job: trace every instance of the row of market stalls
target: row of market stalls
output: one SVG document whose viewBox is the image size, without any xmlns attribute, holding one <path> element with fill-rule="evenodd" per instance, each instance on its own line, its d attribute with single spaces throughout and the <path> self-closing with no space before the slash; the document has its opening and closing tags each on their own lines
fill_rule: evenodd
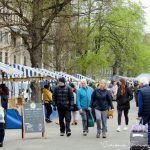
<svg viewBox="0 0 150 150">
<path fill-rule="evenodd" d="M 7 112 L 7 128 L 21 128 L 21 107 L 20 107 L 23 103 L 23 99 L 30 99 L 31 94 L 30 84 L 32 81 L 36 81 L 40 83 L 42 88 L 45 82 L 53 83 L 56 83 L 58 78 L 60 77 L 64 77 L 65 78 L 67 82 L 72 82 L 76 83 L 76 85 L 80 83 L 81 79 L 85 78 L 86 79 L 90 82 L 94 82 L 95 81 L 90 78 L 86 77 L 79 74 L 74 75 L 70 75 L 66 73 L 50 70 L 39 68 L 31 68 L 33 67 L 26 66 L 19 64 L 9 64 L 11 65 L 5 64 L 0 62 L 0 79 L 1 83 L 5 83 L 9 88 L 10 89 L 9 108 Z M 58 113 L 54 112 L 51 117 L 54 118 L 58 115 L 56 114 Z"/>
</svg>

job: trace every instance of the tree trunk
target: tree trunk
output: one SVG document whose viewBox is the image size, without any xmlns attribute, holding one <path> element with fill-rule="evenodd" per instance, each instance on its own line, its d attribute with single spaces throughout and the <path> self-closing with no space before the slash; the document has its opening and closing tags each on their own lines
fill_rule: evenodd
<svg viewBox="0 0 150 150">
<path fill-rule="evenodd" d="M 41 41 L 42 32 L 41 34 L 42 20 L 43 16 L 41 11 L 43 4 L 43 0 L 33 0 L 33 6 L 32 21 L 33 21 L 31 33 L 32 37 L 32 48 L 30 52 L 31 60 L 32 67 L 36 67 L 41 68 L 42 66 L 42 44 L 39 44 L 40 39 Z M 31 98 L 32 101 L 39 102 L 41 101 L 41 90 L 40 83 L 35 81 L 34 80 L 31 84 L 32 93 Z"/>
</svg>

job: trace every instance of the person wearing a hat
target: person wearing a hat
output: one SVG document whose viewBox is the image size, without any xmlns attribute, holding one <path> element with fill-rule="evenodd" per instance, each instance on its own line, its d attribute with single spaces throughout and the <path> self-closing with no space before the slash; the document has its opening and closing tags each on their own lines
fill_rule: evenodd
<svg viewBox="0 0 150 150">
<path fill-rule="evenodd" d="M 71 110 L 73 110 L 74 106 L 74 97 L 72 89 L 70 86 L 66 85 L 66 81 L 64 77 L 60 77 L 62 78 L 59 78 L 58 82 L 58 86 L 54 89 L 53 96 L 53 102 L 55 106 L 57 106 L 59 118 L 60 130 L 60 136 L 64 136 L 66 131 L 66 135 L 69 137 L 71 134 L 70 124 L 71 120 Z M 64 121 L 65 119 L 65 123 Z"/>
</svg>

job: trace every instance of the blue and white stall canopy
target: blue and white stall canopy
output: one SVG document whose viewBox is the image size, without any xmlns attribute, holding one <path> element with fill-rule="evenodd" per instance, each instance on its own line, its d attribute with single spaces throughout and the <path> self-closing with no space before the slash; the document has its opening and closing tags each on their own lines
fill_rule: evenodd
<svg viewBox="0 0 150 150">
<path fill-rule="evenodd" d="M 11 66 L 7 64 L 5 64 L 1 62 L 0 63 L 0 71 L 6 73 L 7 76 L 19 76 L 23 75 L 22 71 L 17 70 L 19 69 L 14 68 Z"/>
<path fill-rule="evenodd" d="M 38 69 L 39 68 L 34 68 L 26 66 L 19 64 L 13 64 L 9 65 L 12 66 L 12 67 L 19 70 L 23 72 L 24 73 L 20 76 L 14 76 L 14 78 L 25 78 L 40 77 L 45 77 L 45 74 Z"/>
<path fill-rule="evenodd" d="M 58 74 L 57 75 L 57 80 L 59 77 L 63 77 L 68 81 L 73 81 L 80 82 L 80 79 L 77 78 L 71 75 L 67 74 L 63 72 L 54 71 L 54 73 Z"/>
<path fill-rule="evenodd" d="M 44 69 L 38 68 L 38 70 L 44 74 L 44 76 L 52 77 L 53 78 L 57 79 L 58 77 L 58 76 L 55 72 L 47 70 L 48 69 Z"/>
<path fill-rule="evenodd" d="M 40 69 L 39 67 L 39 71 L 43 73 L 47 76 L 50 76 L 56 79 L 60 79 L 58 78 L 63 77 L 68 81 L 74 81 L 78 82 L 81 81 L 77 78 L 71 75 L 67 74 L 63 72 L 54 71 L 45 69 Z"/>
<path fill-rule="evenodd" d="M 81 80 L 83 79 L 87 79 L 86 80 L 91 82 L 95 82 L 96 81 L 91 78 L 84 76 L 80 74 L 74 74 L 73 76 Z"/>
</svg>

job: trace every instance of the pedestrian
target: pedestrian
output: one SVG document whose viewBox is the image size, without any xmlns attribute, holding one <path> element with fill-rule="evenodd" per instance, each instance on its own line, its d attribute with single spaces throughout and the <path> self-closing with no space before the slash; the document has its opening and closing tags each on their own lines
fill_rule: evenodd
<svg viewBox="0 0 150 150">
<path fill-rule="evenodd" d="M 116 101 L 117 96 L 118 86 L 116 81 L 114 81 L 113 84 L 111 91 L 112 97 L 114 102 L 115 101 Z"/>
<path fill-rule="evenodd" d="M 3 147 L 3 143 L 5 134 L 6 122 L 6 114 L 8 107 L 8 102 L 9 90 L 6 86 L 5 84 L 1 84 L 0 86 L 0 90 L 1 102 L 1 106 L 3 107 L 4 111 L 4 118 L 5 124 L 4 122 L 0 122 L 0 147 Z"/>
<path fill-rule="evenodd" d="M 95 89 L 92 95 L 92 98 L 90 107 L 93 108 L 94 108 L 96 116 L 97 129 L 97 133 L 96 138 L 100 138 L 101 130 L 102 132 L 102 137 L 105 138 L 106 138 L 107 128 L 107 114 L 109 109 L 114 109 L 112 101 L 112 98 L 109 91 L 106 88 L 106 84 L 107 84 L 105 80 L 100 80 L 99 83 L 99 88 Z"/>
<path fill-rule="evenodd" d="M 50 91 L 50 85 L 44 85 L 43 93 L 44 105 L 46 109 L 46 117 L 45 121 L 48 123 L 53 122 L 50 120 L 50 116 L 52 113 L 52 105 L 51 107 L 52 103 L 52 93 Z"/>
<path fill-rule="evenodd" d="M 136 105 L 137 108 L 138 106 L 138 98 L 139 86 L 138 82 L 134 82 L 134 97 Z"/>
<path fill-rule="evenodd" d="M 64 77 L 60 77 L 62 78 L 59 78 L 58 82 L 58 86 L 54 89 L 53 96 L 53 101 L 55 106 L 57 106 L 59 118 L 60 132 L 60 136 L 64 136 L 65 135 L 65 131 L 66 131 L 66 135 L 69 137 L 71 134 L 70 124 L 71 120 L 71 110 L 73 110 L 74 104 L 74 98 L 72 88 L 70 86 L 66 85 L 66 81 Z M 64 120 L 65 118 L 65 122 L 64 124 Z"/>
<path fill-rule="evenodd" d="M 81 87 L 78 89 L 77 94 L 77 107 L 79 110 L 79 112 L 82 118 L 83 132 L 83 136 L 86 136 L 88 133 L 88 115 L 89 111 L 88 109 L 90 105 L 91 101 L 91 96 L 93 92 L 93 89 L 91 87 L 87 86 L 87 82 L 86 79 L 82 79 L 81 82 Z"/>
<path fill-rule="evenodd" d="M 122 112 L 124 112 L 125 122 L 125 128 L 124 126 L 123 130 L 128 130 L 128 126 L 129 120 L 128 114 L 130 109 L 130 102 L 133 98 L 133 94 L 131 89 L 126 85 L 126 81 L 124 79 L 120 79 L 120 85 L 118 89 L 117 96 L 117 103 L 118 119 L 118 125 L 117 132 L 120 132 L 121 130 L 121 124 Z"/>
<path fill-rule="evenodd" d="M 72 125 L 77 125 L 78 123 L 77 119 L 78 121 L 78 111 L 76 103 L 76 96 L 77 90 L 74 84 L 72 83 L 70 83 L 70 85 L 73 91 L 74 97 L 74 107 L 72 113 L 72 121 L 73 119 Z"/>
<path fill-rule="evenodd" d="M 144 77 L 140 79 L 140 83 L 144 84 L 143 85 L 143 87 L 139 90 L 138 97 L 138 117 L 141 121 L 141 118 L 144 125 L 147 124 L 148 124 L 148 144 L 150 149 L 150 89 L 149 82 L 148 78 Z"/>
</svg>

